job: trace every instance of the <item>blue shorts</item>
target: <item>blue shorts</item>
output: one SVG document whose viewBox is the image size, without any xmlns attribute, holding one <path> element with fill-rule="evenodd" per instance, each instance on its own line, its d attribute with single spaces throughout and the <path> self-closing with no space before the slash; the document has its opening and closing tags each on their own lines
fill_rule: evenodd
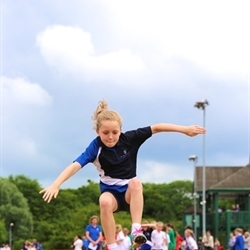
<svg viewBox="0 0 250 250">
<path fill-rule="evenodd" d="M 105 191 L 111 193 L 113 195 L 117 202 L 117 206 L 118 206 L 116 211 L 114 211 L 115 213 L 121 211 L 125 211 L 129 212 L 130 210 L 130 205 L 126 202 L 125 197 L 125 193 L 127 192 L 123 192 L 121 193 L 114 190 L 107 190 L 109 191 Z"/>
<path fill-rule="evenodd" d="M 116 200 L 117 202 L 117 206 L 118 206 L 116 211 L 113 212 L 125 211 L 129 212 L 130 211 L 130 207 L 128 203 L 126 202 L 125 198 L 125 194 L 127 190 L 128 186 L 128 184 L 120 186 L 116 185 L 108 185 L 100 181 L 100 187 L 101 193 L 103 193 L 107 192 L 112 194 Z"/>
</svg>

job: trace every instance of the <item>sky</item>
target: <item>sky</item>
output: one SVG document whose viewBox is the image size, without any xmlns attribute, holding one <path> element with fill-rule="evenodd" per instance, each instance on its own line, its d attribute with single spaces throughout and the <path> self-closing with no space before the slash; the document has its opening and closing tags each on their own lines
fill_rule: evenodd
<svg viewBox="0 0 250 250">
<path fill-rule="evenodd" d="M 164 183 L 179 180 L 192 180 L 194 163 L 188 160 L 190 155 L 198 155 L 198 165 L 215 166 L 244 166 L 249 163 L 250 147 L 250 6 L 249 0 L 233 1 L 227 0 L 191 1 L 104 0 L 52 0 L 35 1 L 29 0 L 1 0 L 1 158 L 0 175 L 4 177 L 22 174 L 37 180 L 44 187 L 50 185 L 62 170 L 78 157 L 96 136 L 91 117 L 99 101 L 104 99 L 108 101 L 109 108 L 118 111 L 123 120 L 122 132 L 162 122 L 183 125 L 205 125 L 207 132 L 205 136 L 190 137 L 176 133 L 160 133 L 147 140 L 141 147 L 138 154 L 137 176 L 144 182 Z M 86 184 L 88 179 L 98 182 L 98 173 L 93 164 L 89 164 L 63 184 L 62 188 L 76 188 Z M 194 107 L 195 102 L 205 99 L 209 102 L 205 112 Z M 205 138 L 205 153 L 202 145 Z"/>
</svg>

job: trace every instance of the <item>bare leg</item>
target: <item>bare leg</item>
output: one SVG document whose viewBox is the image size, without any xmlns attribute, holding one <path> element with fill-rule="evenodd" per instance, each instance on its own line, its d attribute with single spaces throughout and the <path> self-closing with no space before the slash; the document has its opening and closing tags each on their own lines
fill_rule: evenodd
<svg viewBox="0 0 250 250">
<path fill-rule="evenodd" d="M 132 178 L 128 184 L 128 188 L 125 195 L 125 199 L 128 204 L 130 204 L 130 210 L 132 222 L 132 228 L 131 233 L 133 237 L 134 245 L 133 243 L 134 248 L 138 248 L 140 245 L 144 244 L 147 240 L 147 239 L 143 234 L 141 230 L 141 224 L 143 209 L 143 190 L 141 182 L 136 178 Z"/>
<path fill-rule="evenodd" d="M 115 243 L 116 243 L 115 238 L 115 234 L 116 226 L 114 218 L 113 213 L 117 208 L 117 204 L 116 200 L 112 194 L 108 192 L 104 192 L 100 197 L 99 199 L 100 209 L 100 213 L 102 225 L 105 234 L 106 240 L 108 245 Z"/>
<path fill-rule="evenodd" d="M 143 190 L 141 182 L 136 178 L 132 178 L 128 184 L 128 188 L 125 195 L 125 199 L 128 204 L 130 204 L 130 211 L 131 215 L 132 223 L 137 223 L 141 224 L 143 209 Z"/>
</svg>

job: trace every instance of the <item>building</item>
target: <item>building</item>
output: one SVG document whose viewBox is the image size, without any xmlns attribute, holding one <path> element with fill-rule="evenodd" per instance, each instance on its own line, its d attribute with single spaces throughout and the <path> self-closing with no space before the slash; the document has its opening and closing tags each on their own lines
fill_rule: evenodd
<svg viewBox="0 0 250 250">
<path fill-rule="evenodd" d="M 246 166 L 237 166 L 231 167 L 223 166 L 206 166 L 206 228 L 210 230 L 214 237 L 218 237 L 221 232 L 225 242 L 221 242 L 226 246 L 229 235 L 231 231 L 238 227 L 245 229 L 250 229 L 250 163 Z M 194 224 L 194 208 L 188 208 L 185 212 L 183 219 L 183 225 L 196 225 L 197 231 L 197 236 L 202 236 L 202 209 L 200 204 L 202 193 L 202 175 L 203 167 L 197 165 L 194 176 L 196 182 L 197 190 L 199 197 L 197 200 L 197 209 L 196 224 Z M 230 206 L 222 209 L 219 204 L 230 204 Z"/>
</svg>

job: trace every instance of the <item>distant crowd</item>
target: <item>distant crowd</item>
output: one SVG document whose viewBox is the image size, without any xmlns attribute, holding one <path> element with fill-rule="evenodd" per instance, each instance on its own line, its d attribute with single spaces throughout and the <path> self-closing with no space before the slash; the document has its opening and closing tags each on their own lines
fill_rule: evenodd
<svg viewBox="0 0 250 250">
<path fill-rule="evenodd" d="M 41 243 L 39 243 L 36 239 L 32 239 L 34 240 L 31 242 L 27 240 L 25 240 L 23 244 L 20 248 L 22 250 L 43 250 L 43 247 Z M 2 244 L 0 248 L 0 250 L 11 250 L 11 248 L 7 242 L 6 244 Z"/>
<path fill-rule="evenodd" d="M 250 250 L 250 233 L 247 231 L 243 232 L 242 228 L 238 228 L 233 232 L 231 233 L 227 246 L 222 246 L 218 238 L 214 238 L 208 229 L 204 236 L 197 239 L 191 226 L 186 227 L 183 235 L 179 234 L 171 223 L 165 224 L 161 222 L 154 222 L 142 221 L 142 232 L 147 239 L 146 245 L 148 245 L 147 249 L 156 250 L 221 250 L 225 249 L 236 250 Z M 90 219 L 90 224 L 85 228 L 86 233 L 81 236 L 76 236 L 71 246 L 75 250 L 107 250 L 106 240 L 101 227 L 98 223 L 99 220 L 97 216 L 92 216 Z M 116 225 L 116 231 L 115 233 L 117 246 L 117 250 L 145 250 L 144 245 L 138 247 L 133 244 L 132 237 L 128 228 L 123 228 L 122 225 Z"/>
<path fill-rule="evenodd" d="M 117 250 L 192 250 L 222 250 L 226 249 L 235 250 L 250 250 L 250 231 L 245 231 L 241 228 L 236 228 L 230 235 L 227 246 L 222 246 L 218 238 L 214 238 L 208 229 L 204 236 L 197 239 L 191 226 L 186 227 L 183 235 L 179 234 L 171 223 L 165 224 L 161 222 L 154 222 L 143 221 L 142 224 L 141 233 L 147 238 L 147 242 L 141 246 L 137 246 L 133 244 L 132 236 L 128 228 L 125 228 L 120 225 L 116 225 L 115 235 L 117 246 Z M 90 223 L 86 226 L 84 235 L 80 236 L 75 236 L 71 245 L 71 249 L 78 250 L 109 250 L 107 247 L 105 235 L 103 234 L 102 227 L 98 224 L 100 219 L 96 216 L 92 216 L 90 219 Z M 43 250 L 43 246 L 35 238 L 32 242 L 25 240 L 20 250 Z M 6 243 L 1 245 L 0 250 L 11 250 L 10 246 Z"/>
<path fill-rule="evenodd" d="M 32 242 L 31 242 L 27 240 L 24 241 L 23 245 L 21 250 L 43 250 L 43 248 L 42 244 L 35 239 L 34 238 Z"/>
<path fill-rule="evenodd" d="M 11 249 L 8 243 L 4 243 L 6 244 L 1 244 L 0 249 L 1 250 L 11 250 Z"/>
</svg>

